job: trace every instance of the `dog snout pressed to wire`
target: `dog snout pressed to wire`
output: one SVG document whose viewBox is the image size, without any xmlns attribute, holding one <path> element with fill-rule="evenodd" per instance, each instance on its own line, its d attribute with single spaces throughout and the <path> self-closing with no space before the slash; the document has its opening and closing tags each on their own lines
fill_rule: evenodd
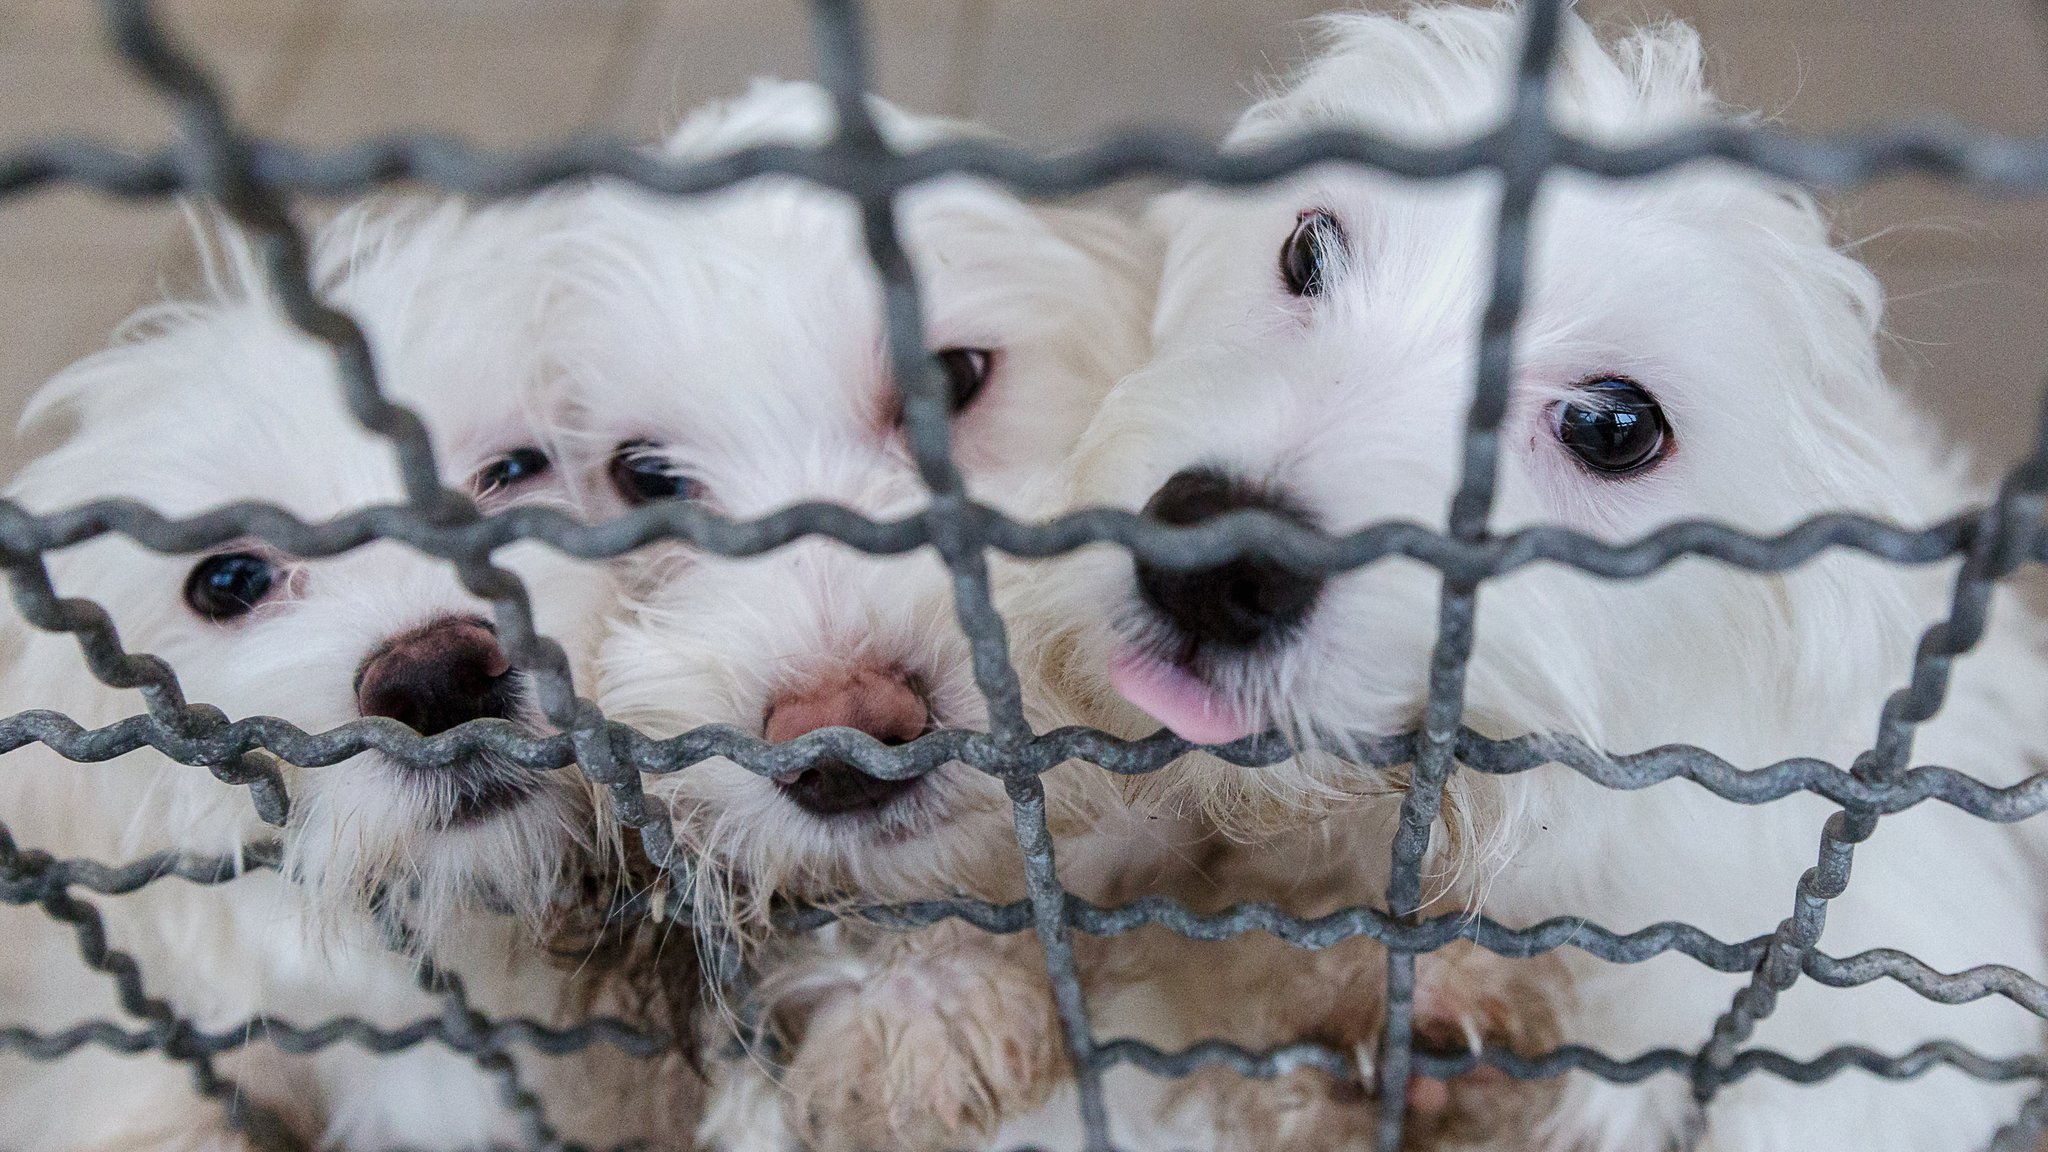
<svg viewBox="0 0 2048 1152">
<path fill-rule="evenodd" d="M 469 721 L 486 718 L 509 719 L 516 713 L 518 691 L 511 663 L 498 641 L 493 626 L 480 618 L 443 616 L 426 625 L 391 637 L 360 664 L 355 681 L 358 711 L 363 715 L 392 718 L 429 737 Z"/>
<path fill-rule="evenodd" d="M 779 697 L 769 708 L 763 729 L 768 740 L 780 743 L 821 728 L 838 726 L 860 730 L 889 747 L 908 743 L 924 733 L 931 724 L 930 709 L 908 674 L 896 668 L 858 668 L 815 686 Z M 821 759 L 808 769 L 777 779 L 778 786 L 793 803 L 815 816 L 830 817 L 878 811 L 919 787 L 920 779 L 888 780 L 878 779 L 839 759 Z"/>
<path fill-rule="evenodd" d="M 1136 567 L 1137 588 L 1144 601 L 1192 644 L 1207 644 L 1234 650 L 1250 649 L 1291 635 L 1308 618 L 1324 583 L 1321 576 L 1297 573 L 1265 558 L 1243 557 L 1217 566 L 1187 571 L 1172 571 L 1139 561 Z M 1192 525 L 1239 509 L 1261 509 L 1307 526 L 1310 517 L 1282 491 L 1237 479 L 1211 467 L 1186 468 L 1167 480 L 1145 505 L 1148 516 L 1169 525 Z"/>
</svg>

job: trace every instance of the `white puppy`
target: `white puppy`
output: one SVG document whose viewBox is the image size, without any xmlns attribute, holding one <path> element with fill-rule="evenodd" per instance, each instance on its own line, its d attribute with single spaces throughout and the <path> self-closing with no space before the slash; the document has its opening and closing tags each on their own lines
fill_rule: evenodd
<svg viewBox="0 0 2048 1152">
<path fill-rule="evenodd" d="M 441 1012 L 415 985 L 416 960 L 388 950 L 368 911 L 470 981 L 476 1003 L 491 1013 L 550 1017 L 574 989 L 535 946 L 534 933 L 587 872 L 604 872 L 589 791 L 574 768 L 540 774 L 480 753 L 421 769 L 370 752 L 326 768 L 283 768 L 292 804 L 281 869 L 203 888 L 170 879 L 101 905 L 112 945 L 137 959 L 144 988 L 212 1034 L 265 1015 L 308 1026 L 348 1015 L 388 1028 Z M 463 590 L 449 565 L 388 541 L 318 560 L 296 560 L 258 540 L 225 543 L 201 556 L 159 555 L 108 536 L 48 557 L 57 590 L 107 606 L 128 648 L 167 659 L 189 697 L 237 717 L 275 715 L 316 733 L 368 716 L 395 720 L 428 734 L 486 717 L 535 735 L 547 732 L 526 674 L 510 668 L 485 601 Z M 344 406 L 333 355 L 290 325 L 266 293 L 248 245 L 227 237 L 210 271 L 211 298 L 154 307 L 131 321 L 127 338 L 59 375 L 39 397 L 32 415 L 69 414 L 78 428 L 63 446 L 24 467 L 9 497 L 40 513 L 123 496 L 179 518 L 240 501 L 268 500 L 313 523 L 403 501 L 391 448 L 359 427 Z M 490 509 L 565 502 L 563 477 L 522 407 L 521 386 L 534 376 L 544 288 L 523 238 L 544 228 L 547 206 L 473 213 L 452 206 L 384 216 L 354 211 L 326 230 L 316 251 L 323 289 L 368 328 L 385 385 L 429 421 L 445 480 Z M 104 764 L 74 764 L 34 745 L 9 756 L 0 777 L 0 818 L 24 849 L 113 863 L 160 851 L 241 859 L 246 845 L 278 836 L 258 821 L 246 792 L 147 750 Z M 306 1058 L 279 1057 L 257 1044 L 222 1061 L 253 1099 L 320 1147 L 453 1149 L 522 1137 L 494 1082 L 460 1054 L 429 1044 L 387 1058 L 346 1045 Z M 0 1056 L 0 1144 L 35 1149 L 237 1149 L 247 1146 L 177 1064 L 89 1049 L 51 1064 Z M 0 991 L 6 1023 L 53 1031 L 93 1017 L 121 1020 L 108 977 L 85 969 L 71 930 L 31 906 L 5 909 Z M 48 707 L 93 728 L 140 712 L 139 696 L 95 682 L 69 636 L 33 633 L 14 617 L 5 623 L 16 652 L 0 686 L 0 713 Z M 604 573 L 539 545 L 518 545 L 505 558 L 531 591 L 539 626 L 586 660 L 611 591 Z M 556 1117 L 572 1135 L 611 1140 L 633 1133 L 649 1109 L 592 1083 Z M 601 1050 L 565 1069 L 619 1057 Z"/>
<path fill-rule="evenodd" d="M 1747 173 L 1697 166 L 1653 180 L 1609 183 L 1554 176 L 1539 200 L 1511 402 L 1501 431 L 1495 531 L 1548 522 L 1617 542 L 1696 516 L 1768 533 L 1839 508 L 1918 527 L 1985 498 L 1879 370 L 1877 281 L 1829 242 L 1826 220 L 1800 192 Z M 1253 195 L 1176 193 L 1158 207 L 1169 241 L 1150 365 L 1117 388 L 1080 451 L 1080 496 L 1180 523 L 1251 506 L 1338 533 L 1389 520 L 1441 526 L 1456 482 L 1492 261 L 1497 179 L 1423 185 L 1333 166 Z M 1055 609 L 1077 620 L 1066 687 L 1073 700 L 1100 705 L 1114 688 L 1135 705 L 1101 718 L 1134 733 L 1159 722 L 1207 743 L 1277 726 L 1311 751 L 1270 769 L 1193 756 L 1157 782 L 1245 834 L 1274 837 L 1239 853 L 1226 896 L 1283 896 L 1305 913 L 1381 899 L 1401 779 L 1344 764 L 1353 737 L 1418 728 L 1436 634 L 1438 573 L 1399 559 L 1320 581 L 1256 560 L 1179 575 L 1100 549 L 1065 568 Z M 1846 767 L 1873 742 L 1885 696 L 1904 683 L 1919 631 L 1944 613 L 1952 564 L 1930 572 L 1835 552 L 1790 573 L 1761 576 L 1694 559 L 1631 582 L 1536 565 L 1484 586 L 1464 722 L 1487 736 L 1559 733 L 1620 754 L 1683 741 L 1750 768 L 1805 755 Z M 1809 796 L 1744 808 L 1684 782 L 1614 793 L 1556 765 L 1506 779 L 1460 774 L 1426 866 L 1428 914 L 1476 910 L 1515 925 L 1577 915 L 1621 932 L 1676 918 L 1731 942 L 1767 934 L 1788 914 L 1831 807 Z M 1629 1088 L 1571 1076 L 1549 1121 L 1492 1133 L 1504 1148 L 1929 1151 L 1980 1147 L 2026 1094 L 1940 1068 L 1905 1083 L 1848 1072 L 1805 1087 L 1758 1071 L 1729 1085 L 1702 1111 L 1679 1075 Z M 1232 139 L 1241 148 L 1322 126 L 1363 127 L 1430 144 L 1464 139 L 1500 122 L 1520 37 L 1514 10 L 1417 5 L 1398 15 L 1332 15 L 1321 59 L 1247 114 Z M 1898 947 L 1945 972 L 1996 961 L 2047 974 L 2032 880 L 2010 831 L 1929 803 L 1887 820 L 1855 856 L 1856 880 L 1828 913 L 1826 952 Z M 1422 960 L 1424 1036 L 1512 1046 L 1553 1031 L 1624 1059 L 1658 1046 L 1698 1049 L 1742 982 L 1678 955 L 1614 967 L 1567 948 L 1533 984 L 1502 973 L 1523 963 L 1479 955 Z M 1568 15 L 1553 112 L 1576 133 L 1630 141 L 1723 113 L 1702 85 L 1697 37 L 1678 23 L 1643 28 L 1608 48 Z M 1895 1056 L 1939 1036 L 2001 1058 L 2039 1051 L 2041 1023 L 2009 1002 L 1942 1007 L 1890 981 L 1845 991 L 1806 982 L 1786 993 L 1753 1042 L 1800 1058 L 1858 1043 Z M 2001 599 L 1986 644 L 1958 664 L 1948 707 L 1920 733 L 1913 762 L 1952 765 L 1998 786 L 2024 778 L 2040 746 L 2044 680 L 2033 620 Z M 1275 1041 L 1314 1036 L 1371 1053 L 1380 1015 L 1352 1006 Z M 1221 1018 L 1256 1034 L 1305 1011 L 1282 994 Z M 1371 1130 L 1354 1115 L 1345 1134 L 1311 1129 L 1303 1146 L 1362 1146 Z M 1426 1083 L 1411 1093 L 1435 1123 L 1458 1098 Z M 1358 999 L 1380 996 L 1378 964 L 1356 965 Z"/>
<path fill-rule="evenodd" d="M 661 499 L 688 499 L 736 520 L 758 517 L 802 501 L 835 501 L 882 520 L 916 515 L 928 501 L 905 442 L 884 346 L 880 292 L 849 200 L 790 180 L 772 178 L 687 204 L 600 188 L 575 236 L 582 271 L 563 339 L 571 425 L 584 443 L 592 506 L 603 514 Z M 749 560 L 722 560 L 679 545 L 646 551 L 624 565 L 629 613 L 602 646 L 599 700 L 610 716 L 662 735 L 717 722 L 783 742 L 825 726 L 849 726 L 893 746 L 939 729 L 987 726 L 944 568 L 930 549 L 888 559 L 813 539 Z M 945 925 L 905 937 L 848 927 L 768 961 L 763 993 L 793 1052 L 782 1080 L 791 1119 L 818 1146 L 952 1147 L 1037 1102 L 1065 1068 L 1037 943 Z M 951 179 L 906 194 L 897 213 L 920 281 L 931 346 L 952 388 L 955 452 L 974 495 L 1016 515 L 1040 509 L 1047 481 L 1114 380 L 1141 360 L 1150 286 L 1142 241 L 1094 215 L 1034 209 L 980 182 Z M 708 872 L 698 913 L 758 938 L 773 900 L 882 902 L 963 894 L 1020 900 L 1023 871 L 1001 782 L 957 762 L 913 781 L 882 782 L 836 760 L 772 781 L 719 758 L 649 783 Z M 1171 855 L 1170 820 L 1149 825 L 1122 806 L 1112 777 L 1093 768 L 1049 780 L 1062 877 L 1084 895 L 1106 900 Z M 820 143 L 833 119 L 826 94 L 812 85 L 762 82 L 741 99 L 693 115 L 668 143 L 669 155 L 699 159 L 761 142 Z M 736 1087 L 706 1133 L 716 1143 L 774 1148 L 781 1140 L 748 1105 L 774 1097 Z M 925 145 L 961 129 L 875 106 L 896 146 Z"/>
</svg>

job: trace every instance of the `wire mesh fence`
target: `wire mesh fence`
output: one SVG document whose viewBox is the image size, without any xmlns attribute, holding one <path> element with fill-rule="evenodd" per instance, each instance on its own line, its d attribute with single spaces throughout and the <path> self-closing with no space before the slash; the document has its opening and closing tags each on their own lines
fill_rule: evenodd
<svg viewBox="0 0 2048 1152">
<path fill-rule="evenodd" d="M 1386 1026 L 1377 1063 L 1381 1148 L 1401 1145 L 1409 1073 L 1453 1077 L 1482 1062 L 1518 1079 L 1581 1073 L 1624 1084 L 1665 1072 L 1688 1076 L 1701 1103 L 1746 1075 L 1815 1083 L 1852 1068 L 1901 1079 L 1944 1065 L 1985 1080 L 2048 1081 L 2048 1057 L 1995 1058 L 1938 1040 L 1901 1055 L 1844 1046 L 1803 1061 L 1744 1043 L 1801 976 L 1835 988 L 1891 980 L 1941 1004 L 2001 996 L 2048 1018 L 2048 985 L 2015 970 L 1989 966 L 1946 975 L 1896 950 L 1835 957 L 1818 950 L 1826 905 L 1846 888 L 1852 854 L 1883 817 L 1932 800 L 2001 823 L 2048 809 L 2048 776 L 2001 790 L 1949 768 L 1911 766 L 1914 729 L 1940 709 L 1953 660 L 1980 639 L 1993 587 L 2028 562 L 2047 559 L 2048 428 L 1988 504 L 1921 530 L 1829 513 L 1770 537 L 1689 521 L 1616 545 L 1551 525 L 1494 535 L 1488 527 L 1536 194 L 1546 174 L 1563 167 L 1611 178 L 1641 177 L 1712 157 L 1830 191 L 1916 170 L 1998 195 L 2048 195 L 2048 144 L 1935 123 L 1818 139 L 1739 122 L 1700 125 L 1636 147 L 1603 147 L 1556 129 L 1546 113 L 1564 0 L 1529 0 L 1511 112 L 1494 131 L 1435 149 L 1350 131 L 1318 131 L 1245 152 L 1164 130 L 1136 130 L 1049 158 L 974 139 L 899 153 L 885 143 L 865 99 L 868 76 L 857 0 L 813 0 L 819 74 L 834 100 L 838 129 L 822 147 L 757 146 L 708 161 L 667 161 L 619 141 L 582 137 L 530 152 L 488 152 L 436 137 L 397 136 L 314 154 L 247 133 L 199 62 L 179 49 L 143 0 L 105 0 L 114 49 L 178 113 L 178 142 L 143 156 L 76 139 L 0 151 L 0 196 L 68 183 L 127 198 L 205 196 L 257 238 L 272 286 L 292 322 L 333 350 L 353 416 L 397 450 L 408 500 L 310 524 L 275 506 L 241 505 L 174 520 L 132 501 L 101 501 L 39 517 L 0 500 L 0 556 L 16 608 L 35 628 L 71 634 L 98 680 L 141 693 L 145 713 L 91 731 L 49 710 L 0 718 L 0 754 L 38 743 L 75 762 L 100 762 L 146 747 L 247 790 L 264 820 L 282 827 L 291 807 L 276 760 L 317 768 L 369 751 L 426 766 L 478 749 L 535 770 L 578 766 L 679 888 L 691 882 L 663 809 L 644 800 L 641 780 L 722 756 L 769 777 L 835 757 L 883 778 L 906 778 L 957 760 L 1000 779 L 1008 789 L 1030 897 L 1013 905 L 941 900 L 854 913 L 899 930 L 956 918 L 993 933 L 1035 932 L 1049 969 L 1091 1151 L 1110 1147 L 1102 1076 L 1119 1063 L 1174 1077 L 1211 1065 L 1262 1078 L 1306 1067 L 1355 1078 L 1354 1054 L 1308 1043 L 1257 1052 L 1213 1041 L 1177 1053 L 1093 1034 L 1070 934 L 1115 935 L 1153 924 L 1198 941 L 1266 932 L 1305 949 L 1366 937 L 1388 949 Z M 1180 528 L 1101 508 L 1027 525 L 970 500 L 950 453 L 947 388 L 927 357 L 917 287 L 892 211 L 899 192 L 942 173 L 975 173 L 1030 196 L 1070 196 L 1141 174 L 1242 188 L 1335 160 L 1425 180 L 1490 169 L 1504 180 L 1477 381 L 1447 533 L 1385 523 L 1333 538 L 1264 512 Z M 423 423 L 381 392 L 364 332 L 315 293 L 292 200 L 412 182 L 480 198 L 513 197 L 598 174 L 673 197 L 708 192 L 765 172 L 798 176 L 854 198 L 884 292 L 889 350 L 913 455 L 932 497 L 926 512 L 888 523 L 819 503 L 740 523 L 676 501 L 653 504 L 597 525 L 535 507 L 488 515 L 442 484 Z M 1134 742 L 1089 729 L 1033 732 L 991 593 L 986 551 L 1045 558 L 1101 541 L 1119 545 L 1157 567 L 1186 571 L 1256 554 L 1303 572 L 1340 573 L 1401 555 L 1438 569 L 1443 585 L 1426 714 L 1418 732 L 1363 741 L 1353 757 L 1364 767 L 1413 767 L 1392 849 L 1387 903 L 1304 920 L 1250 905 L 1204 915 L 1163 897 L 1105 909 L 1070 896 L 1058 884 L 1040 774 L 1072 758 L 1124 775 L 1159 770 L 1192 747 L 1164 733 Z M 1542 560 L 1625 581 L 1695 556 L 1757 573 L 1783 572 L 1840 548 L 1911 566 L 1961 559 L 1948 616 L 1923 634 L 1908 683 L 1888 700 L 1868 751 L 1846 768 L 1804 759 L 1745 769 L 1692 746 L 1618 756 L 1559 737 L 1484 738 L 1460 725 L 1482 583 Z M 933 547 L 945 562 L 990 719 L 987 732 L 938 731 L 896 748 L 834 730 L 775 746 L 726 727 L 657 740 L 612 721 L 574 691 L 563 649 L 537 632 L 519 580 L 492 562 L 496 548 L 530 538 L 582 558 L 611 558 L 664 539 L 727 557 L 753 556 L 810 535 L 875 554 Z M 364 721 L 313 734 L 273 717 L 234 718 L 188 700 L 166 662 L 125 651 L 101 606 L 56 595 L 43 557 L 109 533 L 179 555 L 253 538 L 292 556 L 321 558 L 390 538 L 453 565 L 468 588 L 490 599 L 507 653 L 534 681 L 556 736 L 474 724 L 425 739 Z M 1422 862 L 1448 777 L 1459 768 L 1504 776 L 1553 763 L 1620 790 L 1684 778 L 1735 804 L 1762 804 L 1809 792 L 1839 806 L 1778 930 L 1757 940 L 1724 941 L 1677 922 L 1622 935 L 1570 916 L 1515 930 L 1482 918 L 1421 916 Z M 101 1019 L 55 1034 L 0 1028 L 0 1050 L 57 1061 L 87 1046 L 176 1060 L 261 1148 L 303 1147 L 278 1118 L 215 1068 L 220 1055 L 257 1041 L 297 1054 L 346 1044 L 385 1054 L 433 1042 L 469 1056 L 498 1080 L 531 1148 L 569 1148 L 508 1056 L 520 1047 L 558 1055 L 602 1043 L 651 1057 L 669 1042 L 606 1019 L 563 1029 L 476 1012 L 455 976 L 423 963 L 418 978 L 445 1011 L 396 1029 L 345 1017 L 305 1028 L 266 1018 L 208 1033 L 151 992 L 134 959 L 109 947 L 98 911 L 77 892 L 116 897 L 166 879 L 218 885 L 280 861 L 276 843 L 253 844 L 236 860 L 157 855 L 123 865 L 51 858 L 0 829 L 0 901 L 39 908 L 76 931 L 80 961 L 112 980 L 132 1027 Z M 1531 956 L 1568 946 L 1623 965 L 1676 951 L 1717 972 L 1753 974 L 1697 1050 L 1661 1049 L 1626 1059 L 1572 1045 L 1532 1058 L 1497 1050 L 1451 1058 L 1418 1050 L 1411 1026 L 1416 957 L 1464 938 L 1503 956 Z M 1991 1152 L 2032 1149 L 2048 1123 L 2047 1089 L 1995 1136 Z M 1234 764 L 1273 764 L 1290 750 L 1272 734 L 1217 750 Z M 821 927 L 835 914 L 811 908 L 786 920 L 795 931 Z"/>
</svg>

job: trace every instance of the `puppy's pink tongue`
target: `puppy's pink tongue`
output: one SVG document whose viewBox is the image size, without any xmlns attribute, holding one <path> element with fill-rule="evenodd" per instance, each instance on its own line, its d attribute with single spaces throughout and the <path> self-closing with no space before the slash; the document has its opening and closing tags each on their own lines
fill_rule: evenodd
<svg viewBox="0 0 2048 1152">
<path fill-rule="evenodd" d="M 1120 652 L 1111 660 L 1110 681 L 1116 691 L 1182 738 L 1199 744 L 1226 744 L 1251 734 L 1255 730 L 1239 708 L 1222 698 L 1212 687 L 1178 666 L 1129 652 Z"/>
</svg>

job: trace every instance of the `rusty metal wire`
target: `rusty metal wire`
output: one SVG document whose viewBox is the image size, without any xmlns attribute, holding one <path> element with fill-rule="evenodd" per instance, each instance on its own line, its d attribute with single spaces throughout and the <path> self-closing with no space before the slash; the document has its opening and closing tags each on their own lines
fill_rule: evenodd
<svg viewBox="0 0 2048 1152">
<path fill-rule="evenodd" d="M 1944 974 L 1896 950 L 1835 957 L 1818 950 L 1826 904 L 1844 890 L 1854 849 L 1883 817 L 1932 800 L 1999 823 L 2048 810 L 2048 775 L 1996 789 L 1949 768 L 1910 765 L 1914 730 L 1940 708 L 1953 660 L 1980 639 L 1993 587 L 2023 564 L 2047 559 L 2048 433 L 1990 504 L 1921 530 L 1829 513 L 1770 537 L 1689 521 L 1616 545 L 1548 525 L 1497 536 L 1488 525 L 1536 192 L 1557 168 L 1630 179 L 1713 158 L 1831 191 L 1917 171 L 1991 194 L 2048 196 L 2048 139 L 2013 139 L 1939 122 L 1820 139 L 1744 122 L 1697 126 L 1636 147 L 1605 147 L 1560 132 L 1545 115 L 1563 0 L 1529 0 L 1511 110 L 1498 128 L 1461 143 L 1426 149 L 1359 132 L 1324 130 L 1229 154 L 1188 134 L 1141 128 L 1053 157 L 971 139 L 900 153 L 885 144 L 868 108 L 866 55 L 857 0 L 812 0 L 820 75 L 838 110 L 838 131 L 820 147 L 759 146 L 707 161 L 668 161 L 621 141 L 582 136 L 528 152 L 486 151 L 441 137 L 401 135 L 316 154 L 252 135 L 233 119 L 213 79 L 165 33 L 146 0 L 102 0 L 114 50 L 178 115 L 177 141 L 139 156 L 83 139 L 0 147 L 0 199 L 63 183 L 126 198 L 208 197 L 252 235 L 289 319 L 333 350 L 353 415 L 397 450 L 408 500 L 310 524 L 273 505 L 241 504 L 175 520 L 132 501 L 99 501 L 39 517 L 0 500 L 0 556 L 15 607 L 33 627 L 72 634 L 93 676 L 142 695 L 144 713 L 93 731 L 48 710 L 0 717 L 0 755 L 37 743 L 74 762 L 101 762 L 145 746 L 246 789 L 264 820 L 284 825 L 290 802 L 272 756 L 303 767 L 331 765 L 367 750 L 428 767 L 480 749 L 533 768 L 581 767 L 676 885 L 690 884 L 664 811 L 644 801 L 640 780 L 721 756 L 768 776 L 834 757 L 890 779 L 961 761 L 1006 783 L 1027 868 L 1028 900 L 1007 906 L 947 899 L 852 912 L 883 928 L 908 929 L 954 918 L 998 934 L 1032 931 L 1044 947 L 1091 1152 L 1109 1149 L 1101 1076 L 1120 1063 L 1175 1077 L 1209 1065 L 1264 1078 L 1307 1067 L 1355 1079 L 1354 1055 L 1307 1043 L 1257 1053 L 1214 1041 L 1177 1052 L 1094 1037 L 1069 934 L 1114 935 L 1155 924 L 1197 941 L 1264 932 L 1311 950 L 1364 936 L 1389 949 L 1387 1026 L 1380 1054 L 1381 1148 L 1400 1146 L 1408 1072 L 1452 1076 L 1482 1061 L 1518 1078 L 1584 1073 L 1627 1084 L 1664 1072 L 1689 1076 L 1700 1102 L 1746 1075 L 1815 1083 L 1850 1068 L 1901 1079 L 1944 1065 L 1985 1080 L 2048 1080 L 2048 1057 L 1991 1058 L 1938 1040 L 1898 1055 L 1841 1047 L 1804 1061 L 1741 1045 L 1798 977 L 1841 988 L 1888 979 L 1945 1005 L 1998 996 L 2048 1018 L 2048 984 L 1996 965 Z M 915 279 L 892 217 L 897 194 L 942 173 L 977 173 L 1031 196 L 1067 196 L 1140 175 L 1249 187 L 1334 160 L 1430 180 L 1486 169 L 1503 177 L 1493 277 L 1448 533 L 1389 522 L 1333 538 L 1259 511 L 1176 528 L 1103 508 L 1022 524 L 970 500 L 951 457 L 945 389 L 927 358 Z M 597 174 L 682 197 L 769 172 L 798 176 L 853 198 L 884 289 L 888 341 L 914 457 L 933 498 L 922 514 L 884 523 L 823 503 L 738 523 L 693 506 L 654 504 L 594 526 L 536 507 L 488 515 L 440 483 L 425 426 L 381 392 L 363 330 L 316 294 L 292 200 L 413 182 L 484 199 L 517 196 Z M 1158 566 L 1183 571 L 1257 554 L 1304 572 L 1343 572 L 1402 555 L 1442 574 L 1438 635 L 1421 731 L 1362 741 L 1355 756 L 1363 767 L 1413 766 L 1392 851 L 1387 911 L 1356 907 L 1310 920 L 1254 903 L 1204 915 L 1163 897 L 1095 908 L 1059 888 L 1040 775 L 1073 758 L 1125 775 L 1159 770 L 1191 747 L 1164 733 L 1133 742 L 1085 728 L 1033 733 L 988 584 L 987 550 L 1039 558 L 1111 542 Z M 1870 750 L 1846 768 L 1806 758 L 1746 769 L 1689 746 L 1618 756 L 1552 736 L 1488 740 L 1460 726 L 1477 595 L 1485 581 L 1544 560 L 1612 579 L 1640 578 L 1688 556 L 1767 574 L 1840 548 L 1911 566 L 1961 559 L 1948 618 L 1924 634 L 1908 683 L 1887 702 Z M 533 538 L 580 558 L 611 558 L 663 539 L 731 558 L 758 554 L 811 535 L 880 555 L 933 547 L 952 570 L 955 606 L 991 716 L 988 732 L 939 731 L 897 748 L 839 728 L 778 745 L 717 725 L 658 741 L 609 720 L 573 690 L 562 649 L 535 630 L 523 586 L 491 559 L 499 546 Z M 468 588 L 493 602 L 499 634 L 561 734 L 542 738 L 487 719 L 427 739 L 384 719 L 311 734 L 275 717 L 234 718 L 186 699 L 172 667 L 125 649 L 102 607 L 56 596 L 42 558 L 109 533 L 173 554 L 254 538 L 296 557 L 329 556 L 388 538 L 450 563 Z M 1765 938 L 1726 942 L 1676 922 L 1621 935 L 1574 917 L 1514 930 L 1484 919 L 1420 916 L 1421 862 L 1451 772 L 1510 774 L 1558 763 L 1608 788 L 1638 789 L 1681 778 L 1735 804 L 1765 804 L 1804 791 L 1838 804 L 1788 919 Z M 110 977 L 139 1031 L 96 1020 L 53 1035 L 0 1027 L 0 1050 L 50 1061 L 88 1046 L 175 1060 L 261 1147 L 300 1148 L 276 1117 L 214 1069 L 215 1057 L 259 1040 L 296 1054 L 348 1043 L 382 1054 L 432 1042 L 469 1055 L 496 1078 L 532 1149 L 570 1149 L 517 1077 L 509 1050 L 570 1053 L 601 1042 L 651 1057 L 667 1043 L 608 1019 L 563 1029 L 476 1013 L 453 974 L 423 963 L 419 980 L 445 1011 L 394 1030 L 343 1017 L 306 1028 L 264 1018 L 209 1034 L 148 993 L 133 958 L 108 947 L 97 910 L 73 890 L 114 897 L 166 879 L 216 885 L 277 862 L 275 843 L 250 844 L 238 860 L 157 855 L 119 867 L 19 848 L 0 826 L 0 901 L 38 907 L 76 931 L 82 962 Z M 1753 975 L 1698 1051 L 1656 1050 L 1625 1060 L 1575 1046 L 1528 1058 L 1497 1051 L 1452 1058 L 1415 1050 L 1411 1024 L 1415 957 L 1461 939 L 1518 958 L 1569 946 L 1618 964 L 1678 951 L 1713 971 Z M 2048 1087 L 1992 1141 L 1992 1152 L 2030 1148 L 2048 1125 Z M 1243 766 L 1277 762 L 1289 751 L 1270 734 L 1216 750 Z M 790 908 L 780 926 L 814 930 L 835 914 Z"/>
</svg>

